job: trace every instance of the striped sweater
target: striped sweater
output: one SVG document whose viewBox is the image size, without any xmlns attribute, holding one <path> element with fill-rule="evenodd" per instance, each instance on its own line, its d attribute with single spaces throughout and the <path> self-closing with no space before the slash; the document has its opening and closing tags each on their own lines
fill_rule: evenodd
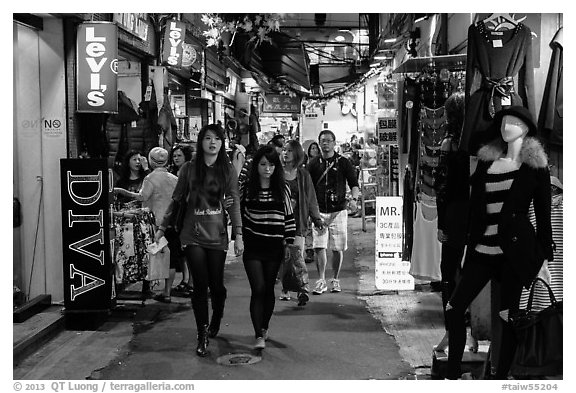
<svg viewBox="0 0 576 393">
<path fill-rule="evenodd" d="M 250 199 L 243 196 L 242 205 L 242 211 L 243 233 L 246 250 L 255 249 L 264 252 L 268 251 L 275 252 L 281 247 L 284 240 L 291 245 L 294 241 L 296 226 L 290 196 L 289 188 L 286 189 L 285 195 L 282 201 L 275 200 L 272 196 L 270 189 L 261 189 L 258 194 L 256 199 Z M 242 192 L 242 195 L 247 193 Z"/>
<path fill-rule="evenodd" d="M 498 224 L 502 207 L 507 196 L 515 176 L 517 172 L 517 168 L 507 168 L 497 174 L 489 170 L 486 176 L 486 198 L 487 226 L 483 235 L 475 249 L 479 253 L 491 255 L 501 255 L 503 252 L 499 245 Z"/>
</svg>

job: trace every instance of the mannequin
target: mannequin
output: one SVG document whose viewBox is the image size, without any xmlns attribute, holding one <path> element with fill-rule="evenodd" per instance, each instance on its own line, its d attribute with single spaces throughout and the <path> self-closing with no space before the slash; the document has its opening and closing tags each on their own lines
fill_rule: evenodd
<svg viewBox="0 0 576 393">
<path fill-rule="evenodd" d="M 501 285 L 499 303 L 500 320 L 502 324 L 502 337 L 497 341 L 500 346 L 494 379 L 506 379 L 513 357 L 516 344 L 514 333 L 508 321 L 508 314 L 517 311 L 523 286 L 528 288 L 535 277 L 550 278 L 546 262 L 553 260 L 553 246 L 550 217 L 551 208 L 550 181 L 547 157 L 541 144 L 534 138 L 537 130 L 530 112 L 522 106 L 513 106 L 496 113 L 491 131 L 495 137 L 493 141 L 478 150 L 478 166 L 471 179 L 470 213 L 467 234 L 467 251 L 461 278 L 446 307 L 446 316 L 449 334 L 448 379 L 459 379 L 461 372 L 460 365 L 465 344 L 466 332 L 463 315 L 470 303 L 490 280 L 497 280 Z M 537 231 L 530 222 L 528 211 L 532 201 L 534 205 Z"/>
</svg>

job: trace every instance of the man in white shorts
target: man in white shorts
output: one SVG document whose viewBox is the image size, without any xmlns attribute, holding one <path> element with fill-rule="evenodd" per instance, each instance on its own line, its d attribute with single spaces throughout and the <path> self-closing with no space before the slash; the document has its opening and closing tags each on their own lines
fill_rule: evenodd
<svg viewBox="0 0 576 393">
<path fill-rule="evenodd" d="M 343 258 L 343 253 L 347 248 L 347 235 L 346 184 L 351 189 L 352 197 L 350 204 L 355 211 L 359 190 L 358 181 L 355 168 L 348 159 L 335 152 L 336 138 L 332 131 L 326 129 L 320 132 L 318 139 L 321 151 L 321 155 L 314 158 L 308 163 L 307 168 L 312 178 L 315 188 L 321 216 L 325 224 L 323 230 L 313 229 L 313 245 L 316 255 L 316 262 L 319 278 L 316 282 L 313 294 L 319 295 L 328 290 L 325 274 L 327 262 L 327 249 L 332 250 L 332 262 L 333 278 L 331 282 L 331 292 L 341 292 L 339 276 Z"/>
</svg>

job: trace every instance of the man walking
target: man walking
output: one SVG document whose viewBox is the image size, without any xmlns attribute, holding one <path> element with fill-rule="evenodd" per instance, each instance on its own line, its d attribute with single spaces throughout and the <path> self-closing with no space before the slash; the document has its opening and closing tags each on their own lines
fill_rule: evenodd
<svg viewBox="0 0 576 393">
<path fill-rule="evenodd" d="M 314 158 L 308 163 L 307 168 L 312 178 L 315 188 L 321 216 L 325 224 L 323 230 L 318 230 L 313 226 L 313 245 L 316 255 L 316 263 L 319 276 L 312 294 L 320 295 L 327 290 L 327 286 L 325 274 L 327 262 L 327 249 L 332 250 L 332 262 L 333 278 L 331 282 L 331 292 L 341 292 L 339 276 L 343 258 L 343 253 L 347 248 L 347 236 L 346 183 L 351 188 L 352 198 L 350 202 L 351 209 L 355 211 L 359 190 L 358 181 L 355 169 L 348 159 L 335 152 L 336 139 L 334 133 L 326 129 L 320 132 L 318 139 L 321 151 L 321 155 Z"/>
</svg>

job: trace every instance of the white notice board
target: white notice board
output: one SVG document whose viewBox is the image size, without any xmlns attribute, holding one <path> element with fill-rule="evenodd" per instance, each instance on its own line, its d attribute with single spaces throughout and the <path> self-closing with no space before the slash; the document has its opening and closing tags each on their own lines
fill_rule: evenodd
<svg viewBox="0 0 576 393">
<path fill-rule="evenodd" d="M 403 227 L 402 216 L 402 197 L 397 196 L 376 197 L 376 218 L 375 251 L 375 284 L 377 289 L 382 290 L 414 290 L 414 278 L 409 274 L 410 262 L 402 260 Z"/>
</svg>

